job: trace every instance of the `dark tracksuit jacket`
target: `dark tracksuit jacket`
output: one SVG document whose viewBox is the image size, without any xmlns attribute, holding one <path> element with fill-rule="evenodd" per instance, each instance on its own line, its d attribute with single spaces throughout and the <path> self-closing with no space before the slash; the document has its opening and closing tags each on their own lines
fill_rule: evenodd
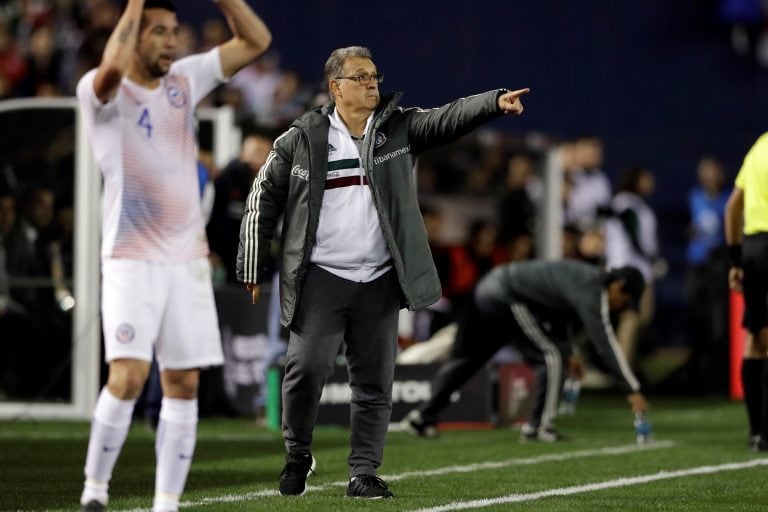
<svg viewBox="0 0 768 512">
<path fill-rule="evenodd" d="M 478 286 L 478 290 L 492 295 L 500 301 L 511 304 L 529 304 L 560 316 L 561 320 L 578 319 L 583 326 L 589 339 L 604 362 L 627 390 L 638 391 L 640 386 L 617 343 L 611 322 L 607 293 L 603 284 L 602 271 L 593 265 L 571 260 L 555 261 L 537 261 L 517 263 L 498 266 L 482 279 Z"/>
<path fill-rule="evenodd" d="M 428 245 L 426 232 L 417 201 L 413 170 L 417 156 L 425 150 L 457 139 L 492 119 L 502 115 L 497 106 L 498 96 L 505 90 L 501 89 L 459 99 L 436 109 L 405 108 L 397 106 L 401 92 L 383 100 L 366 135 L 361 157 L 386 242 L 392 255 L 405 306 L 412 310 L 424 307 L 437 301 L 441 294 L 441 287 Z M 333 101 L 321 107 L 311 110 L 295 121 L 289 129 L 276 140 L 272 151 L 254 183 L 248 198 L 241 227 L 237 266 L 237 280 L 250 283 L 260 283 L 265 280 L 270 243 L 279 217 L 284 214 L 280 284 L 282 323 L 287 326 L 293 318 L 316 235 L 328 165 L 328 116 L 336 106 Z"/>
<path fill-rule="evenodd" d="M 498 266 L 482 278 L 476 288 L 473 301 L 461 317 L 451 359 L 440 368 L 433 382 L 431 399 L 420 408 L 424 420 L 432 424 L 450 401 L 450 395 L 472 376 L 503 344 L 512 343 L 537 370 L 537 393 L 528 422 L 535 428 L 553 426 L 563 379 L 563 362 L 570 353 L 569 334 L 577 324 L 582 325 L 601 358 L 627 389 L 637 392 L 640 387 L 616 341 L 609 315 L 608 295 L 603 285 L 603 271 L 591 265 L 573 260 L 512 263 Z"/>
</svg>

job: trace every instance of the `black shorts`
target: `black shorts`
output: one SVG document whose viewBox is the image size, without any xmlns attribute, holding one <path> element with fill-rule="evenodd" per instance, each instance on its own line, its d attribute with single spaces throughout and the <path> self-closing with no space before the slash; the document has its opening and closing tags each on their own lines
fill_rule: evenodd
<svg viewBox="0 0 768 512">
<path fill-rule="evenodd" d="M 758 334 L 760 330 L 768 326 L 768 233 L 757 233 L 759 234 L 745 236 L 743 241 L 742 258 L 742 264 L 744 275 L 743 284 L 745 307 L 745 313 L 743 325 L 754 335 Z"/>
</svg>

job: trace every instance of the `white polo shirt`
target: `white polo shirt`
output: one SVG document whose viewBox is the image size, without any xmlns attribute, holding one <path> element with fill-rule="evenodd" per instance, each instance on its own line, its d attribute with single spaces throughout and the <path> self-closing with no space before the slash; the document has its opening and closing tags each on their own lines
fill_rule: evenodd
<svg viewBox="0 0 768 512">
<path fill-rule="evenodd" d="M 328 168 L 315 245 L 312 251 L 310 261 L 337 276 L 354 282 L 371 282 L 387 272 L 392 266 L 392 257 L 385 241 L 371 192 L 362 164 L 360 152 L 357 145 L 336 110 L 329 116 L 330 122 L 328 141 Z M 366 125 L 366 135 L 373 118 L 371 114 Z"/>
</svg>

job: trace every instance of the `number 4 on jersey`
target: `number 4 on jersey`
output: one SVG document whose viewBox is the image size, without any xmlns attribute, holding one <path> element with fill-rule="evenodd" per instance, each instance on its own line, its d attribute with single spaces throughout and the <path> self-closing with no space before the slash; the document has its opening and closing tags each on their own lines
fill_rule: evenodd
<svg viewBox="0 0 768 512">
<path fill-rule="evenodd" d="M 147 137 L 151 139 L 152 129 L 153 127 L 150 118 L 148 109 L 144 108 L 140 117 L 138 121 L 138 125 L 143 128 L 147 129 Z"/>
</svg>

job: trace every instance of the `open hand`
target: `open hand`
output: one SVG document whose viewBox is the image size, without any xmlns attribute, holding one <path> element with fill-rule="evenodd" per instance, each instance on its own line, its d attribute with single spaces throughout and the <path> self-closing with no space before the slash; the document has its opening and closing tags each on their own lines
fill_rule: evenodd
<svg viewBox="0 0 768 512">
<path fill-rule="evenodd" d="M 260 297 L 260 284 L 249 283 L 245 283 L 245 289 L 251 293 L 252 303 L 255 304 L 257 303 Z"/>
</svg>

